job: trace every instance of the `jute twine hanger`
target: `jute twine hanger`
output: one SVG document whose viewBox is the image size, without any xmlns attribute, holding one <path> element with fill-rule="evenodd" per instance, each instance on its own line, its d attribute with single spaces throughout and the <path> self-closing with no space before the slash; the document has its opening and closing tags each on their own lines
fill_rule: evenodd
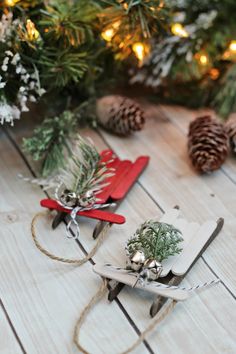
<svg viewBox="0 0 236 354">
<path fill-rule="evenodd" d="M 82 327 L 87 317 L 93 308 L 102 298 L 108 290 L 108 280 L 103 278 L 103 282 L 96 294 L 92 297 L 90 301 L 85 307 L 76 323 L 74 330 L 73 340 L 75 344 L 79 351 L 85 354 L 92 354 L 86 350 L 82 345 L 80 341 L 80 335 Z M 173 309 L 178 302 L 174 300 L 168 300 L 159 312 L 150 322 L 146 329 L 140 333 L 139 338 L 127 349 L 119 354 L 126 354 L 130 353 L 143 342 L 150 333 L 155 329 L 156 325 L 163 321 Z"/>
<path fill-rule="evenodd" d="M 32 238 L 36 246 L 39 250 L 42 253 L 51 259 L 56 261 L 70 264 L 74 264 L 78 266 L 79 266 L 85 263 L 94 256 L 96 252 L 101 245 L 111 226 L 111 224 L 107 223 L 101 233 L 100 233 L 94 246 L 91 250 L 85 257 L 78 259 L 73 259 L 61 257 L 54 255 L 41 245 L 37 237 L 36 232 L 36 228 L 35 226 L 38 219 L 49 215 L 49 211 L 44 211 L 42 212 L 38 212 L 33 218 L 31 224 L 31 232 Z"/>
<path fill-rule="evenodd" d="M 89 253 L 84 257 L 80 259 L 71 259 L 67 258 L 59 257 L 51 253 L 42 246 L 39 242 L 36 235 L 35 225 L 37 220 L 41 217 L 47 216 L 50 212 L 38 212 L 33 218 L 31 224 L 31 232 L 33 240 L 37 248 L 45 255 L 51 259 L 54 260 L 65 263 L 78 265 L 78 266 L 83 264 L 93 257 L 99 247 L 102 243 L 108 231 L 112 224 L 107 224 L 103 231 L 99 235 L 97 241 L 95 245 Z M 74 331 L 73 340 L 76 346 L 82 353 L 87 354 L 91 354 L 80 344 L 80 333 L 84 322 L 90 312 L 93 308 L 106 293 L 108 290 L 108 280 L 104 279 L 102 284 L 96 293 L 85 307 L 76 323 Z M 128 349 L 120 354 L 127 354 L 131 352 L 144 341 L 149 334 L 153 331 L 157 324 L 164 320 L 167 316 L 173 309 L 177 302 L 174 300 L 169 300 L 163 307 L 159 313 L 151 321 L 148 327 L 142 332 L 137 340 Z"/>
</svg>

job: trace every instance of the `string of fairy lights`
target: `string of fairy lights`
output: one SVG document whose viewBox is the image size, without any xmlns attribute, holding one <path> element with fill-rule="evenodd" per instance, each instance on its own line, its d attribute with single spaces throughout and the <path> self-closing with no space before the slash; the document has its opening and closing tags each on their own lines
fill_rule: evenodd
<svg viewBox="0 0 236 354">
<path fill-rule="evenodd" d="M 132 43 L 131 48 L 133 53 L 136 57 L 140 66 L 141 66 L 145 58 L 150 52 L 150 46 L 147 41 L 140 41 Z M 106 41 L 108 46 L 111 45 L 121 24 L 119 20 L 110 25 L 110 26 L 105 28 L 101 33 L 101 37 Z M 21 34 L 24 40 L 31 41 L 36 41 L 41 36 L 31 19 L 27 19 L 25 27 L 26 27 L 26 32 Z M 186 28 L 180 23 L 173 23 L 170 28 L 172 34 L 181 38 L 188 38 L 189 34 Z M 222 60 L 236 60 L 236 40 L 233 39 L 229 44 L 227 50 L 223 53 Z M 201 51 L 195 54 L 195 58 L 201 66 L 205 67 L 209 66 L 209 62 L 210 60 L 208 55 L 205 51 Z M 218 68 L 210 68 L 210 75 L 212 79 L 217 79 L 220 74 Z M 7 7 L 12 7 L 16 5 L 20 0 L 5 0 L 3 4 Z M 122 41 L 119 44 L 119 48 L 123 48 L 124 44 Z M 122 5 L 127 7 L 127 4 Z"/>
<path fill-rule="evenodd" d="M 176 23 L 171 26 L 171 32 L 175 35 L 180 37 L 185 38 L 189 37 L 189 34 L 182 24 L 178 23 Z M 231 41 L 228 46 L 228 49 L 224 52 L 223 57 L 223 59 L 230 59 L 231 55 L 236 54 L 236 40 L 231 40 Z M 198 55 L 199 60 L 202 65 L 207 65 L 209 61 L 209 59 L 206 53 L 200 53 L 202 54 Z"/>
</svg>

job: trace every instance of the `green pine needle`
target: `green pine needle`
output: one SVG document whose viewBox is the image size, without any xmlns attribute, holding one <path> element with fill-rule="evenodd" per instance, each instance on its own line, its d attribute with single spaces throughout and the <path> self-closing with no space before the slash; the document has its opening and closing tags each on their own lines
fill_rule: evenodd
<svg viewBox="0 0 236 354">
<path fill-rule="evenodd" d="M 224 76 L 221 81 L 221 86 L 219 83 L 219 86 L 213 102 L 213 106 L 218 112 L 222 117 L 226 118 L 231 112 L 235 112 L 236 110 L 236 64 L 232 65 L 234 66 L 230 66 L 228 70 Z"/>
<path fill-rule="evenodd" d="M 65 50 L 59 52 L 56 50 L 46 49 L 40 60 L 38 62 L 41 66 L 42 76 L 43 82 L 49 85 L 53 88 L 63 88 L 72 83 L 77 83 L 81 80 L 88 69 L 88 56 L 87 52 L 73 52 Z"/>
<path fill-rule="evenodd" d="M 64 1 L 57 1 L 51 6 L 47 6 L 46 11 L 41 11 L 42 15 L 42 19 L 39 24 L 41 25 L 45 32 L 45 37 L 52 41 L 56 41 L 65 47 L 71 46 L 73 47 L 77 47 L 84 43 L 91 43 L 94 38 L 93 30 L 97 15 L 100 10 L 99 5 L 95 1 L 87 0 L 80 0 L 75 4 L 71 4 Z"/>
<path fill-rule="evenodd" d="M 43 121 L 41 125 L 34 130 L 34 136 L 27 139 L 23 139 L 23 149 L 30 154 L 35 161 L 42 161 L 42 175 L 45 177 L 49 175 L 56 170 L 65 164 L 65 151 L 70 152 L 71 151 L 69 146 L 68 139 L 73 133 L 75 129 L 77 122 L 75 115 L 70 111 L 64 111 L 61 115 L 53 118 L 47 118 Z"/>
<path fill-rule="evenodd" d="M 78 195 L 84 195 L 87 191 L 91 191 L 95 192 L 101 189 L 103 185 L 104 180 L 109 177 L 113 175 L 113 173 L 105 164 L 100 161 L 101 157 L 93 143 L 89 141 L 84 139 L 79 135 L 78 135 L 75 143 L 72 150 L 72 155 L 69 160 L 66 166 L 63 170 L 61 174 L 61 179 L 67 189 L 74 192 Z"/>
<path fill-rule="evenodd" d="M 161 262 L 169 257 L 180 253 L 182 249 L 179 247 L 179 243 L 183 240 L 181 231 L 177 229 L 172 225 L 165 223 L 158 222 L 153 220 L 149 220 L 142 224 L 131 239 L 130 238 L 127 244 L 127 250 L 130 255 L 139 250 L 144 252 L 146 258 L 153 258 L 160 262 Z"/>
</svg>

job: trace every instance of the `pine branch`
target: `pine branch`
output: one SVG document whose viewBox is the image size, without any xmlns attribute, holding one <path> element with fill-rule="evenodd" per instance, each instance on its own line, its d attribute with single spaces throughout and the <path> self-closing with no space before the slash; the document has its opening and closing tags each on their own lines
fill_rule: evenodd
<svg viewBox="0 0 236 354">
<path fill-rule="evenodd" d="M 66 168 L 62 171 L 61 175 L 61 179 L 64 184 L 68 190 L 74 192 L 78 195 L 84 195 L 88 191 L 96 192 L 100 191 L 104 184 L 104 180 L 109 177 L 113 175 L 112 169 L 107 168 L 106 164 L 100 162 L 100 155 L 95 147 L 92 143 L 78 135 L 74 146 L 72 151 L 72 155 L 67 164 Z"/>
<path fill-rule="evenodd" d="M 38 62 L 38 66 L 40 63 L 41 69 L 43 82 L 47 83 L 48 86 L 52 88 L 63 88 L 72 83 L 78 83 L 82 79 L 88 68 L 88 55 L 86 51 L 82 52 L 73 52 L 68 50 L 60 51 L 56 49 L 45 48 L 45 50 L 42 56 Z"/>
<path fill-rule="evenodd" d="M 104 2 L 108 5 L 99 16 L 101 21 L 102 29 L 100 30 L 104 31 L 107 29 L 113 28 L 114 32 L 111 43 L 113 49 L 119 53 L 119 59 L 126 59 L 130 54 L 132 45 L 136 42 L 143 42 L 153 37 L 155 34 L 163 32 L 165 25 L 167 10 L 166 8 L 162 8 L 161 1 L 143 0 L 134 1 L 134 0 L 109 0 Z"/>
<path fill-rule="evenodd" d="M 26 9 L 30 8 L 34 8 L 36 6 L 45 4 L 43 0 L 15 0 L 14 3 L 15 1 L 15 6 L 20 7 L 21 7 L 26 10 Z"/>
<path fill-rule="evenodd" d="M 43 121 L 41 125 L 34 130 L 34 136 L 30 138 L 23 140 L 23 146 L 24 150 L 30 154 L 35 161 L 42 161 L 42 175 L 46 177 L 56 170 L 65 165 L 65 152 L 70 153 L 71 151 L 69 146 L 68 139 L 74 132 L 76 125 L 77 121 L 74 114 L 69 111 L 65 111 L 59 116 L 52 118 L 47 118 Z"/>
<path fill-rule="evenodd" d="M 64 167 L 66 158 L 68 154 L 71 154 L 71 148 L 70 139 L 74 136 L 77 126 L 83 127 L 89 125 L 94 128 L 96 125 L 96 119 L 94 107 L 95 101 L 92 99 L 83 102 L 72 110 L 66 110 L 58 116 L 51 118 L 47 118 L 34 130 L 34 134 L 31 138 L 23 139 L 23 149 L 30 154 L 35 161 L 41 161 L 41 168 L 42 176 L 47 177 L 59 169 Z"/>
<path fill-rule="evenodd" d="M 129 254 L 133 254 L 135 251 L 140 250 L 144 252 L 146 258 L 153 258 L 160 262 L 166 259 L 170 256 L 180 253 L 182 249 L 179 247 L 179 243 L 184 239 L 181 237 L 182 233 L 172 225 L 155 221 L 153 220 L 149 220 L 142 224 L 131 239 L 127 242 L 127 249 Z"/>
<path fill-rule="evenodd" d="M 212 104 L 214 108 L 218 111 L 219 115 L 220 115 L 225 118 L 232 112 L 236 112 L 236 64 L 232 65 L 234 66 L 230 66 L 228 70 L 221 80 L 221 84 L 216 88 L 217 92 L 214 99 Z"/>
<path fill-rule="evenodd" d="M 80 0 L 75 4 L 69 4 L 64 1 L 56 1 L 53 6 L 47 6 L 46 10 L 41 12 L 42 14 L 42 18 L 39 24 L 43 29 L 45 33 L 45 38 L 51 41 L 55 41 L 67 48 L 68 46 L 77 47 L 84 43 L 91 43 L 94 39 L 94 23 L 100 10 L 100 8 L 97 2 L 89 0 Z"/>
</svg>

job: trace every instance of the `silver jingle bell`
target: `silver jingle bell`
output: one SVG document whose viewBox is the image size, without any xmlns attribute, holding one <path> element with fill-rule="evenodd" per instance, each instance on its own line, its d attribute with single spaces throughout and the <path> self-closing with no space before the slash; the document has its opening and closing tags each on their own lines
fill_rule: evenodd
<svg viewBox="0 0 236 354">
<path fill-rule="evenodd" d="M 149 280 L 157 280 L 160 276 L 163 269 L 163 268 L 162 264 L 154 259 L 147 259 L 144 264 L 143 267 L 143 269 L 141 273 L 142 278 Z"/>
<path fill-rule="evenodd" d="M 85 194 L 78 198 L 78 203 L 81 207 L 85 208 L 89 208 L 93 206 L 96 202 L 96 197 L 94 193 L 92 192 L 94 191 L 87 191 Z"/>
<path fill-rule="evenodd" d="M 62 193 L 59 199 L 62 204 L 68 207 L 75 207 L 77 204 L 77 198 L 76 193 L 72 192 L 71 190 L 65 189 Z"/>
<path fill-rule="evenodd" d="M 135 251 L 127 261 L 127 268 L 132 270 L 135 271 L 139 271 L 143 266 L 146 259 L 144 252 L 137 250 L 139 251 Z"/>
</svg>

